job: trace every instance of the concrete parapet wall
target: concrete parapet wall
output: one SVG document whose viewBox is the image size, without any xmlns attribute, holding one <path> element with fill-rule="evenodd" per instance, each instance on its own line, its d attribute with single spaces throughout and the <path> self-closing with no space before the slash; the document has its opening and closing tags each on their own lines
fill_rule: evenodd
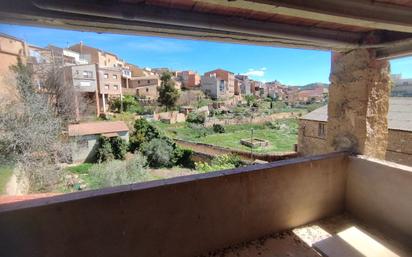
<svg viewBox="0 0 412 257">
<path fill-rule="evenodd" d="M 278 231 L 290 229 L 343 211 L 346 179 L 346 169 L 347 157 L 342 154 L 331 154 L 323 156 L 302 158 L 246 167 L 239 169 L 215 172 L 98 190 L 75 193 L 0 206 L 0 256 L 58 257 L 63 256 L 147 256 L 194 256 L 208 251 L 255 238 Z"/>
<path fill-rule="evenodd" d="M 358 219 L 364 222 L 368 225 L 378 228 L 386 233 L 389 238 L 395 239 L 408 245 L 412 248 L 411 242 L 412 236 L 412 185 L 412 168 L 405 166 L 382 161 L 370 160 L 354 157 L 349 157 L 348 174 L 346 194 L 346 209 Z"/>
</svg>

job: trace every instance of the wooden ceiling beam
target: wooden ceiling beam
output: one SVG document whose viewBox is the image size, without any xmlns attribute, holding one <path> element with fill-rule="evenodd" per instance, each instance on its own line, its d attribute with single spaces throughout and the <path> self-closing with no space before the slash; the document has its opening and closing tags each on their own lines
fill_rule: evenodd
<svg viewBox="0 0 412 257">
<path fill-rule="evenodd" d="M 92 20 L 99 20 L 101 24 L 106 23 L 105 27 L 111 27 L 110 23 L 123 24 L 122 28 L 127 33 L 131 33 L 133 26 L 140 26 L 143 30 L 145 25 L 158 35 L 163 33 L 163 36 L 188 37 L 199 39 L 204 39 L 226 41 L 253 44 L 275 45 L 301 48 L 345 50 L 358 47 L 362 37 L 362 33 L 341 31 L 260 21 L 214 14 L 210 14 L 187 11 L 155 6 L 149 6 L 145 4 L 122 4 L 117 1 L 84 1 L 74 0 L 70 1 L 52 0 L 37 0 L 31 1 L 23 0 L 12 4 L 0 0 L 0 12 L 4 13 L 0 17 L 3 21 L 20 22 L 19 17 L 29 18 L 33 24 L 52 26 L 68 27 L 68 21 L 72 24 L 89 18 L 92 26 Z M 79 24 L 78 29 L 84 29 L 88 24 Z M 98 28 L 94 30 L 105 30 L 105 28 Z M 211 35 L 210 39 L 205 35 Z M 71 29 L 76 29 L 73 25 Z"/>
<path fill-rule="evenodd" d="M 354 26 L 380 30 L 386 30 L 412 33 L 412 8 L 381 3 L 375 1 L 363 0 L 234 0 L 230 1 L 212 0 L 195 0 L 198 2 L 212 4 L 217 6 L 238 8 L 251 11 L 257 11 L 261 12 L 313 20 L 321 22 L 328 22 L 337 24 Z"/>
</svg>

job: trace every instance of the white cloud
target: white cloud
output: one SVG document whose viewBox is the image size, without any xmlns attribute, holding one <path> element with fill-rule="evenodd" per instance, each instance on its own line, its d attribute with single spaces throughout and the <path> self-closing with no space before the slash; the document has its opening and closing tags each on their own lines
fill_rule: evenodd
<svg viewBox="0 0 412 257">
<path fill-rule="evenodd" d="M 245 75 L 253 77 L 264 77 L 265 75 L 266 68 L 264 66 L 263 68 L 257 69 L 248 69 L 248 71 L 242 74 Z"/>
</svg>

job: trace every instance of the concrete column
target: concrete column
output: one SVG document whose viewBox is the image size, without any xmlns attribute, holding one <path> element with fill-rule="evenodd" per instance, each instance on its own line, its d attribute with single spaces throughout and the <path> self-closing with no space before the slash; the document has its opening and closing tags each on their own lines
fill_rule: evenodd
<svg viewBox="0 0 412 257">
<path fill-rule="evenodd" d="M 351 51 L 347 53 L 333 53 L 330 78 L 328 113 L 327 140 L 330 151 L 348 150 L 357 153 L 381 159 L 384 159 L 388 140 L 387 117 L 389 104 L 390 84 L 390 72 L 388 60 L 376 60 L 374 51 L 363 49 Z"/>
<path fill-rule="evenodd" d="M 102 98 L 103 108 L 103 113 L 106 113 L 106 105 L 105 98 L 105 94 L 102 94 Z"/>
<path fill-rule="evenodd" d="M 95 92 L 96 109 L 96 116 L 99 117 L 100 115 L 100 103 L 98 93 L 98 91 Z"/>
</svg>

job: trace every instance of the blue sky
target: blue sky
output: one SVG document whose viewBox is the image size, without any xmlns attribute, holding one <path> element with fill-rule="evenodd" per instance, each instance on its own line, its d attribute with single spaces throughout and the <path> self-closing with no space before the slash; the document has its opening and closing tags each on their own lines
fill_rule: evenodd
<svg viewBox="0 0 412 257">
<path fill-rule="evenodd" d="M 223 68 L 239 74 L 247 74 L 254 79 L 265 81 L 278 80 L 287 85 L 302 85 L 314 82 L 327 82 L 330 70 L 330 51 L 319 51 L 245 45 L 192 40 L 183 40 L 168 38 L 111 34 L 100 34 L 96 33 L 22 26 L 0 24 L 0 32 L 8 34 L 25 40 L 29 43 L 39 46 L 45 46 L 49 44 L 65 47 L 79 42 L 117 54 L 122 59 L 142 67 L 166 67 L 176 70 L 185 70 L 190 69 L 202 73 L 217 68 Z M 412 77 L 412 57 L 391 61 L 392 73 L 400 73 L 405 77 Z"/>
</svg>

